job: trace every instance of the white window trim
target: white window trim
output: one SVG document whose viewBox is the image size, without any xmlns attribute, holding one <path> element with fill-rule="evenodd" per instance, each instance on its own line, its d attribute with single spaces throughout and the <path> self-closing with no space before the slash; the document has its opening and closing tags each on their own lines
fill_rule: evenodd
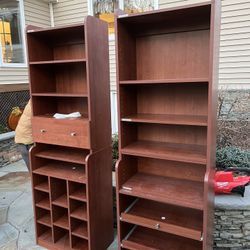
<svg viewBox="0 0 250 250">
<path fill-rule="evenodd" d="M 20 12 L 20 18 L 21 24 L 20 22 L 21 27 L 22 37 L 23 50 L 24 54 L 24 63 L 4 63 L 3 61 L 2 54 L 1 43 L 0 46 L 0 50 L 1 48 L 0 55 L 0 67 L 5 68 L 22 68 L 27 67 L 27 51 L 26 47 L 25 30 L 25 19 L 24 8 L 24 4 L 23 0 L 18 0 L 19 4 Z"/>
<path fill-rule="evenodd" d="M 93 14 L 93 0 L 88 0 L 88 14 L 93 16 L 94 12 Z M 123 10 L 124 8 L 124 0 L 119 0 L 119 9 Z M 154 9 L 157 10 L 158 10 L 159 6 L 159 0 L 154 0 Z"/>
</svg>

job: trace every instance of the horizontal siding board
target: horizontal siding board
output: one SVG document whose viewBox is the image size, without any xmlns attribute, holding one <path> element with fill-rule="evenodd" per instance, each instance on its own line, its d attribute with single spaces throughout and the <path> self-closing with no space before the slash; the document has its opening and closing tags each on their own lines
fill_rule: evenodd
<svg viewBox="0 0 250 250">
<path fill-rule="evenodd" d="M 88 4 L 87 0 L 60 0 L 58 3 L 54 4 L 54 14 L 55 24 L 56 26 L 67 25 L 80 22 L 83 22 L 88 13 Z"/>
<path fill-rule="evenodd" d="M 46 27 L 50 26 L 50 15 L 48 3 L 44 2 L 46 1 L 34 0 L 24 0 L 24 8 L 26 25 L 32 25 L 42 27 Z"/>
</svg>

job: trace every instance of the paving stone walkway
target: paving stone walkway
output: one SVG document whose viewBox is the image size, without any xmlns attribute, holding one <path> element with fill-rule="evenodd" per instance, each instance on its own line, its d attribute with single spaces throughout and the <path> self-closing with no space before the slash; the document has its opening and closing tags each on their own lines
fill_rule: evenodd
<svg viewBox="0 0 250 250">
<path fill-rule="evenodd" d="M 34 218 L 32 202 L 32 195 L 30 177 L 24 162 L 22 160 L 4 167 L 0 168 L 0 250 L 47 250 L 36 245 L 35 240 Z M 117 244 L 115 240 L 114 243 L 107 250 L 113 250 L 117 249 Z"/>
</svg>

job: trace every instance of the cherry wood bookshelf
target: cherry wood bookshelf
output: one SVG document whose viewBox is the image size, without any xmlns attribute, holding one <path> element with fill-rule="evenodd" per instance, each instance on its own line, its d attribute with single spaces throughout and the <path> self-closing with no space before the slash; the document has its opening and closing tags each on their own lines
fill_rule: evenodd
<svg viewBox="0 0 250 250">
<path fill-rule="evenodd" d="M 118 231 L 119 249 L 129 249 L 133 250 L 156 249 L 212 250 L 213 212 L 213 179 L 215 163 L 216 113 L 217 97 L 216 93 L 218 72 L 218 54 L 220 18 L 220 1 L 209 1 L 204 3 L 129 15 L 122 13 L 116 17 L 117 86 L 118 90 L 119 136 L 119 149 L 120 157 L 116 167 Z"/>
<path fill-rule="evenodd" d="M 38 244 L 49 249 L 61 250 L 66 249 L 96 250 L 107 249 L 113 239 L 113 215 L 112 182 L 111 132 L 110 119 L 109 80 L 108 51 L 108 30 L 106 24 L 98 19 L 88 16 L 82 24 L 57 28 L 43 29 L 31 26 L 27 27 L 27 38 L 29 57 L 30 87 L 33 115 L 32 122 L 33 136 L 35 144 L 30 153 L 32 174 L 33 195 L 35 215 L 36 233 Z M 52 117 L 56 113 L 69 113 L 79 111 L 82 117 L 73 119 L 56 119 Z"/>
</svg>

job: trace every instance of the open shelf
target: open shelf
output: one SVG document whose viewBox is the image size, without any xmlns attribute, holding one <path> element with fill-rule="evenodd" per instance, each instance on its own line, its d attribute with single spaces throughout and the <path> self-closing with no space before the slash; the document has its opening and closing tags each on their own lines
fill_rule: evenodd
<svg viewBox="0 0 250 250">
<path fill-rule="evenodd" d="M 73 218 L 85 221 L 87 221 L 87 212 L 86 203 L 74 200 L 70 200 L 70 216 Z"/>
<path fill-rule="evenodd" d="M 194 163 L 201 164 L 206 164 L 206 147 L 197 145 L 179 144 L 158 142 L 146 141 L 136 141 L 126 146 L 121 149 L 122 154 L 132 155 L 146 157 L 150 157 L 160 159 L 178 161 Z"/>
<path fill-rule="evenodd" d="M 52 162 L 40 167 L 34 170 L 33 173 L 52 177 L 59 178 L 66 180 L 74 181 L 76 182 L 85 183 L 86 181 L 85 169 L 84 166 L 81 166 L 73 164 L 68 165 L 63 163 L 56 163 Z"/>
<path fill-rule="evenodd" d="M 121 84 L 128 84 L 126 85 L 133 84 L 160 84 L 177 83 L 182 83 L 180 84 L 187 83 L 185 84 L 191 83 L 195 83 L 208 84 L 209 80 L 208 78 L 175 78 L 171 79 L 160 79 L 142 80 L 125 80 L 118 82 Z"/>
<path fill-rule="evenodd" d="M 36 157 L 44 158 L 46 159 L 50 159 L 68 162 L 80 164 L 84 164 L 86 163 L 85 161 L 86 157 L 89 153 L 89 151 L 85 151 L 80 149 L 74 148 L 64 147 L 47 145 L 47 146 L 37 153 L 36 152 Z"/>
<path fill-rule="evenodd" d="M 45 243 L 51 244 L 53 243 L 52 236 L 52 230 L 50 226 L 40 225 L 42 224 L 37 224 L 37 230 L 38 242 L 39 244 L 42 240 L 42 242 L 47 242 Z"/>
<path fill-rule="evenodd" d="M 141 173 L 136 173 L 123 184 L 119 192 L 122 194 L 125 194 L 133 196 L 170 204 L 201 210 L 203 209 L 203 195 L 204 197 L 203 188 L 204 184 L 201 182 L 190 181 L 181 179 L 171 178 Z"/>
<path fill-rule="evenodd" d="M 65 228 L 63 229 L 68 229 L 69 227 L 69 223 L 68 216 L 69 215 L 65 214 L 59 218 L 58 219 L 54 221 L 54 225 L 58 227 Z"/>
<path fill-rule="evenodd" d="M 88 247 L 88 241 L 85 239 L 83 239 L 73 235 L 72 238 L 72 249 L 75 250 L 86 250 L 90 249 Z"/>
<path fill-rule="evenodd" d="M 202 236 L 202 226 L 203 216 L 201 211 L 174 206 L 148 200 L 140 199 L 135 199 L 129 207 L 124 211 L 121 214 L 120 220 L 125 222 L 142 226 L 168 233 L 173 234 L 200 241 Z"/>
<path fill-rule="evenodd" d="M 87 98 L 75 97 L 61 97 L 55 96 L 57 97 L 49 96 L 34 96 L 32 100 L 33 100 L 33 104 L 36 106 L 33 111 L 34 116 L 40 116 L 49 118 L 53 118 L 55 120 L 59 120 L 52 117 L 56 113 L 61 113 L 66 114 L 74 112 L 78 112 L 83 116 L 79 119 L 83 118 L 83 119 L 88 117 L 88 107 Z M 62 119 L 65 120 L 70 120 L 68 119 Z M 43 104 L 46 103 L 46 105 Z"/>
<path fill-rule="evenodd" d="M 49 190 L 48 177 L 46 176 L 39 175 L 33 174 L 33 179 L 34 189 L 40 191 L 45 192 L 49 192 Z"/>
<path fill-rule="evenodd" d="M 51 212 L 49 210 L 42 208 L 36 207 L 35 210 L 35 212 L 37 220 L 38 223 L 46 226 L 51 227 Z"/>
<path fill-rule="evenodd" d="M 66 192 L 65 194 L 63 194 L 52 202 L 52 204 L 66 208 L 68 207 L 67 196 Z"/>
<path fill-rule="evenodd" d="M 134 122 L 149 123 L 168 124 L 184 125 L 201 126 L 207 126 L 207 118 L 206 116 L 198 115 L 197 116 L 191 115 L 172 115 L 150 114 L 132 114 L 134 115 L 129 115 L 121 119 L 124 122 Z"/>
<path fill-rule="evenodd" d="M 193 250 L 201 250 L 203 245 L 199 242 L 175 236 L 154 230 L 135 226 L 130 232 L 122 241 L 122 247 L 126 249 L 132 250 L 153 249 L 172 249 Z"/>
<path fill-rule="evenodd" d="M 53 204 L 52 210 L 53 218 L 53 224 L 58 227 L 69 230 L 69 224 L 68 209 L 63 208 L 59 206 L 57 206 Z"/>
<path fill-rule="evenodd" d="M 54 243 L 57 248 L 56 249 L 70 250 L 71 249 L 70 246 L 69 234 L 68 230 L 66 230 L 62 228 L 54 226 L 53 229 L 54 227 L 54 235 L 55 243 Z"/>
<path fill-rule="evenodd" d="M 71 182 L 69 182 L 69 198 L 72 199 L 85 202 L 87 201 L 86 192 L 86 186 L 82 184 Z"/>
<path fill-rule="evenodd" d="M 79 237 L 79 238 L 88 239 L 88 236 L 87 223 L 83 221 L 73 218 L 71 218 L 71 222 L 72 228 L 71 233 L 72 231 L 72 235 Z"/>
<path fill-rule="evenodd" d="M 120 86 L 120 94 L 121 110 L 120 110 L 122 121 L 126 121 L 150 123 L 168 124 L 202 126 L 207 126 L 208 98 L 208 84 L 204 84 L 200 85 L 193 82 L 189 84 L 185 84 L 181 83 L 177 85 L 175 84 L 149 85 L 124 85 Z"/>
<path fill-rule="evenodd" d="M 34 193 L 34 195 L 36 203 L 35 202 L 36 207 L 42 208 L 45 209 L 50 210 L 50 203 L 49 194 L 47 192 L 43 192 L 38 190 L 35 190 Z"/>
</svg>

